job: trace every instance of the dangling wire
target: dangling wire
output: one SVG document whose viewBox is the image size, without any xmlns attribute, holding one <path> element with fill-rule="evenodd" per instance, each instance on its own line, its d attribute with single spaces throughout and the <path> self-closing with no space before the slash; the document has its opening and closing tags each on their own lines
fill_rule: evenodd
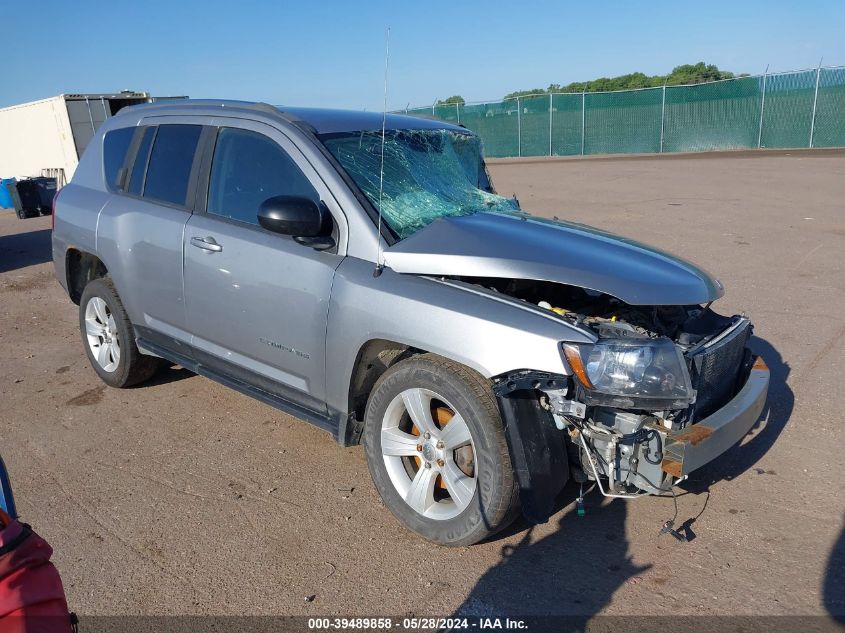
<svg viewBox="0 0 845 633">
<path fill-rule="evenodd" d="M 374 271 L 374 277 L 378 277 L 381 273 L 384 267 L 382 260 L 381 246 L 382 234 L 382 207 L 384 176 L 384 166 L 386 131 L 386 121 L 388 94 L 389 49 L 390 26 L 386 29 L 385 49 L 384 98 L 382 124 L 381 153 L 379 185 L 378 208 L 377 256 L 376 267 Z"/>
</svg>

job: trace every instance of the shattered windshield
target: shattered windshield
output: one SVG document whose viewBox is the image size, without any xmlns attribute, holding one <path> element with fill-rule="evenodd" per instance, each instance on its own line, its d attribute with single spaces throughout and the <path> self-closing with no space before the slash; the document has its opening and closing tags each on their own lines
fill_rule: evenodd
<svg viewBox="0 0 845 633">
<path fill-rule="evenodd" d="M 470 215 L 482 211 L 518 211 L 517 202 L 492 193 L 482 159 L 480 140 L 475 135 L 443 129 L 389 130 L 385 133 L 383 190 L 380 197 L 380 176 L 382 141 L 382 131 L 324 135 L 321 140 L 377 210 L 381 196 L 381 211 L 384 220 L 402 240 L 439 218 Z"/>
</svg>

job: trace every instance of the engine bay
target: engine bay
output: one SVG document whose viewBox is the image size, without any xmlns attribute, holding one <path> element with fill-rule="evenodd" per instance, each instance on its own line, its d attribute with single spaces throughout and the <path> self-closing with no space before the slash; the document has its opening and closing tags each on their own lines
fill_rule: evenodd
<svg viewBox="0 0 845 633">
<path fill-rule="evenodd" d="M 684 350 L 690 349 L 715 337 L 731 325 L 735 317 L 726 317 L 711 310 L 709 306 L 650 306 L 630 305 L 610 295 L 578 287 L 552 282 L 518 279 L 486 278 L 458 278 L 461 281 L 482 287 L 492 292 L 502 294 L 551 311 L 574 325 L 588 328 L 600 338 L 670 338 Z"/>
<path fill-rule="evenodd" d="M 677 483 L 661 467 L 668 434 L 686 428 L 725 403 L 736 391 L 743 365 L 749 357 L 745 344 L 751 332 L 750 322 L 740 314 L 729 317 L 718 314 L 707 305 L 631 305 L 607 294 L 552 282 L 517 279 L 487 278 L 463 278 L 459 280 L 549 311 L 574 326 L 590 330 L 599 339 L 593 346 L 562 346 L 573 373 L 568 387 L 535 391 L 542 408 L 550 413 L 558 429 L 564 433 L 572 473 L 577 482 L 593 481 L 606 496 L 634 496 L 666 493 Z M 625 394 L 612 390 L 628 388 Z"/>
</svg>

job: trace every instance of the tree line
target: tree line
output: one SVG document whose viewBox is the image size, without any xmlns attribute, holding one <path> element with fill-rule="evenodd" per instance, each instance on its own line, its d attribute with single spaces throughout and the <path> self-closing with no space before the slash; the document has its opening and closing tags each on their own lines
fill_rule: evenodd
<svg viewBox="0 0 845 633">
<path fill-rule="evenodd" d="M 588 81 L 574 82 L 564 85 L 553 83 L 546 88 L 516 91 L 506 94 L 502 99 L 509 99 L 521 96 L 554 93 L 600 92 L 655 87 L 667 85 L 695 84 L 746 76 L 748 73 L 735 74 L 728 71 L 720 70 L 716 65 L 699 62 L 695 64 L 686 64 L 677 66 L 667 75 L 649 75 L 639 72 L 631 73 L 610 78 L 604 77 Z M 455 95 L 446 99 L 438 100 L 436 105 L 452 105 L 456 103 L 463 105 L 465 101 L 461 95 Z"/>
</svg>

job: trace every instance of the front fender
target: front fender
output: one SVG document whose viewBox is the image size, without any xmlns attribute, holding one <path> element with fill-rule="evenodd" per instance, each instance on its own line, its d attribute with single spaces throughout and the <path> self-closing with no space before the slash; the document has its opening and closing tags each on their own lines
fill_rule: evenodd
<svg viewBox="0 0 845 633">
<path fill-rule="evenodd" d="M 382 339 L 441 355 L 473 369 L 488 379 L 524 367 L 555 374 L 569 373 L 560 354 L 560 341 L 592 342 L 588 334 L 558 319 L 452 285 L 413 275 L 403 275 L 387 269 L 374 278 L 372 263 L 348 257 L 339 265 L 334 279 L 329 309 L 326 345 L 327 359 L 335 359 L 326 368 L 328 406 L 335 411 L 348 412 L 349 386 L 358 352 L 369 340 Z"/>
</svg>

